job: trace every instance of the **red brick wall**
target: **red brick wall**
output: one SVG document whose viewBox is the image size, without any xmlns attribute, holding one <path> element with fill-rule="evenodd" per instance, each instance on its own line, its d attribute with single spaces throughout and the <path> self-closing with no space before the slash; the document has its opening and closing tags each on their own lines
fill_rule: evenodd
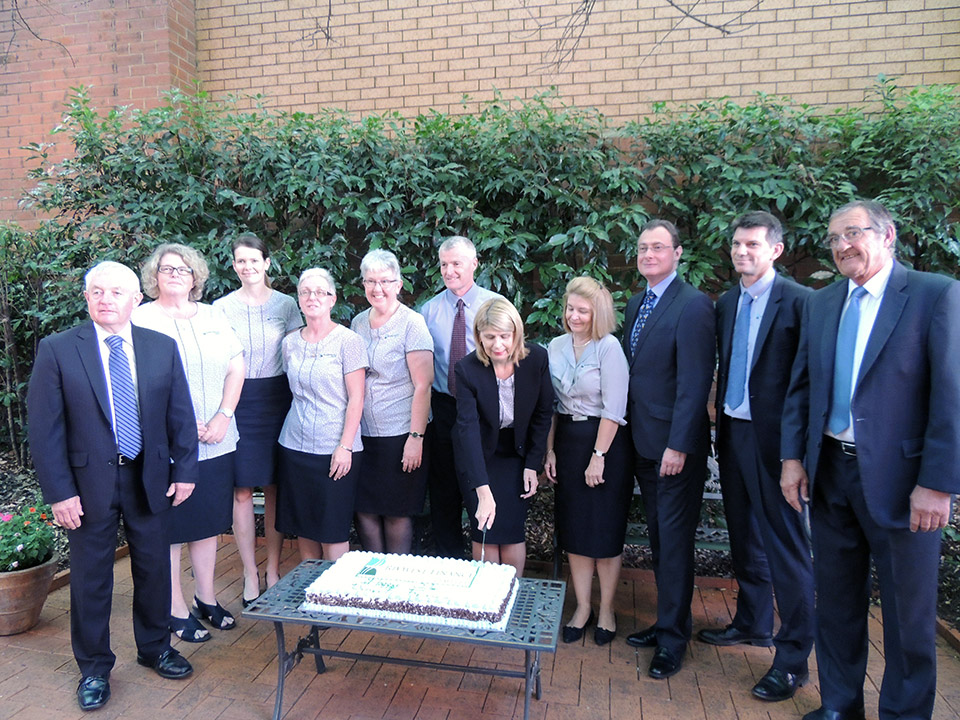
<svg viewBox="0 0 960 720">
<path fill-rule="evenodd" d="M 68 151 L 66 140 L 49 136 L 50 130 L 57 124 L 72 86 L 90 85 L 92 98 L 98 106 L 129 105 L 147 107 L 158 102 L 162 91 L 172 86 L 193 87 L 197 62 L 194 0 L 74 0 L 67 2 L 41 2 L 37 0 L 18 0 L 23 18 L 42 40 L 34 37 L 12 13 L 6 1 L 0 17 L 0 46 L 7 50 L 0 69 L 0 217 L 30 224 L 34 214 L 16 209 L 21 188 L 27 185 L 28 153 L 18 148 L 30 142 L 60 141 L 53 155 Z"/>
</svg>

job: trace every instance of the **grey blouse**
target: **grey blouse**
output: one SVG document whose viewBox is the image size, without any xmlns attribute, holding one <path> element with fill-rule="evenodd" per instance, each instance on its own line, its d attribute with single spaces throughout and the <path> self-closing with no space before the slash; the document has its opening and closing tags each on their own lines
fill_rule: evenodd
<svg viewBox="0 0 960 720">
<path fill-rule="evenodd" d="M 280 434 L 279 443 L 288 449 L 320 455 L 331 455 L 339 444 L 343 429 L 348 398 L 344 376 L 353 371 L 367 367 L 367 357 L 363 341 L 357 334 L 339 324 L 320 342 L 307 343 L 299 331 L 285 337 L 282 342 L 283 367 L 294 399 Z M 352 444 L 352 451 L 359 451 L 363 448 L 359 431 Z"/>
<path fill-rule="evenodd" d="M 552 340 L 547 348 L 551 377 L 557 400 L 556 411 L 562 414 L 605 418 L 625 426 L 629 372 L 628 364 L 620 344 L 612 335 L 607 335 L 599 340 L 589 342 L 577 360 L 574 352 L 572 335 L 568 333 Z"/>
<path fill-rule="evenodd" d="M 275 291 L 271 292 L 266 301 L 260 305 L 248 305 L 240 299 L 237 290 L 213 302 L 213 306 L 222 310 L 240 339 L 244 349 L 245 358 L 246 378 L 254 379 L 275 377 L 283 373 L 282 366 L 281 341 L 286 334 L 303 326 L 302 318 L 296 302 L 292 297 Z"/>
<path fill-rule="evenodd" d="M 197 312 L 192 318 L 175 319 L 166 314 L 156 301 L 134 308 L 131 320 L 136 325 L 163 333 L 176 341 L 187 378 L 196 418 L 205 424 L 217 413 L 223 398 L 224 384 L 230 360 L 243 353 L 243 347 L 223 312 L 219 309 L 207 304 L 197 303 Z M 199 447 L 199 461 L 208 460 L 235 451 L 239 436 L 235 419 L 231 418 L 225 437 L 220 443 L 211 444 L 200 442 Z"/>
<path fill-rule="evenodd" d="M 410 429 L 412 401 L 414 393 L 414 386 L 407 363 L 406 354 L 413 351 L 424 350 L 433 352 L 434 346 L 432 337 L 421 314 L 401 304 L 396 311 L 379 329 L 370 328 L 370 309 L 358 314 L 353 320 L 351 327 L 363 340 L 366 346 L 369 366 L 366 374 L 364 408 L 362 420 L 362 434 L 370 437 L 388 437 L 408 434 Z"/>
</svg>

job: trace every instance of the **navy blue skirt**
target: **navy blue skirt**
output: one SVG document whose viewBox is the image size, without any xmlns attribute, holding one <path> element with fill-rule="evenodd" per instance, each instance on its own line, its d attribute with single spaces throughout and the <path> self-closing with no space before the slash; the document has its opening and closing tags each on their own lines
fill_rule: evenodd
<svg viewBox="0 0 960 720">
<path fill-rule="evenodd" d="M 262 487 L 274 483 L 278 460 L 278 439 L 292 400 L 287 377 L 281 375 L 268 378 L 251 378 L 245 380 L 235 415 L 240 438 L 235 456 L 236 467 L 234 481 L 236 487 Z"/>
<path fill-rule="evenodd" d="M 331 455 L 320 455 L 296 451 L 280 446 L 277 494 L 276 529 L 281 532 L 327 544 L 348 542 L 355 504 L 357 481 L 363 456 L 362 452 L 354 452 L 350 471 L 342 478 L 335 481 L 329 477 Z"/>
<path fill-rule="evenodd" d="M 199 479 L 190 497 L 183 503 L 166 511 L 164 524 L 168 542 L 172 544 L 196 541 L 219 535 L 227 531 L 232 526 L 234 474 L 234 455 L 237 453 L 233 452 L 217 457 L 199 462 Z"/>
<path fill-rule="evenodd" d="M 356 512 L 392 517 L 410 517 L 422 513 L 426 492 L 428 451 L 424 446 L 420 468 L 410 473 L 404 472 L 402 468 L 403 451 L 408 435 L 380 437 L 362 436 L 364 462 L 359 475 L 356 504 Z"/>
<path fill-rule="evenodd" d="M 525 521 L 532 498 L 522 499 L 523 487 L 524 458 L 516 454 L 513 428 L 500 429 L 497 451 L 485 461 L 489 484 L 496 506 L 496 511 L 493 525 L 486 533 L 485 542 L 492 544 L 515 544 L 525 542 Z M 478 543 L 484 541 L 483 535 L 479 530 L 475 515 L 478 507 L 477 492 L 473 489 L 461 488 L 466 506 L 468 510 L 471 529 L 471 539 Z"/>
</svg>

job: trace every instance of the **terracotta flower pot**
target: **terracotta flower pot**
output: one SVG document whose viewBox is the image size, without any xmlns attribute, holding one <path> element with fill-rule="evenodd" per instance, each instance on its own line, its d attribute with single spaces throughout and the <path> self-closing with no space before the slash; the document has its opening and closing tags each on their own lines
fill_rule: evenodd
<svg viewBox="0 0 960 720">
<path fill-rule="evenodd" d="M 12 635 L 29 630 L 37 624 L 53 578 L 57 568 L 57 559 L 55 555 L 44 564 L 24 570 L 0 572 L 0 636 Z"/>
</svg>

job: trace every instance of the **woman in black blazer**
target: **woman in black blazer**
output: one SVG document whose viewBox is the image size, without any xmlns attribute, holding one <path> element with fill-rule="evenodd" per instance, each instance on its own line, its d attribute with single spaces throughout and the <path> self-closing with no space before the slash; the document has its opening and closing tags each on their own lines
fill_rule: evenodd
<svg viewBox="0 0 960 720">
<path fill-rule="evenodd" d="M 457 419 L 453 434 L 457 469 L 463 495 L 470 511 L 474 558 L 513 565 L 521 576 L 525 563 L 525 540 L 524 527 L 529 501 L 538 487 L 538 473 L 542 470 L 554 399 L 546 352 L 541 346 L 525 344 L 523 323 L 515 307 L 503 298 L 486 301 L 477 311 L 473 328 L 476 350 L 462 359 L 456 366 Z"/>
</svg>

